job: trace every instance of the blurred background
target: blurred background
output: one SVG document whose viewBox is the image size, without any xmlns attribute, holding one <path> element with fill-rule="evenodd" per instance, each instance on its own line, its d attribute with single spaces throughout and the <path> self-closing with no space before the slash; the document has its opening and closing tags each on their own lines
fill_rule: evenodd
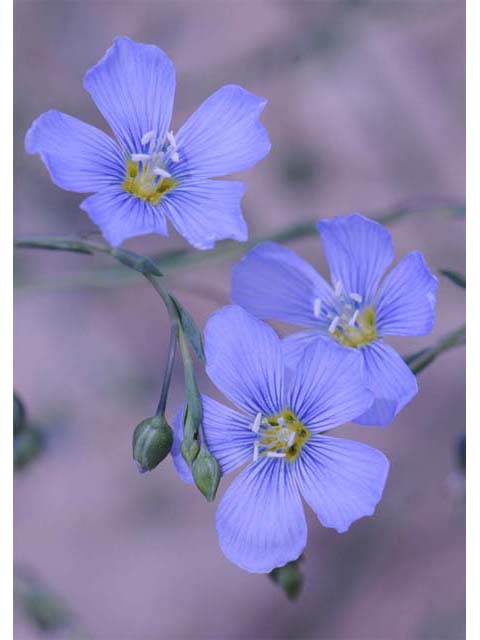
<svg viewBox="0 0 480 640">
<path fill-rule="evenodd" d="M 393 463 L 388 483 L 375 517 L 362 519 L 343 535 L 322 527 L 310 512 L 304 591 L 294 604 L 265 576 L 248 574 L 227 561 L 218 547 L 214 524 L 215 505 L 208 505 L 198 491 L 178 481 L 170 459 L 152 473 L 140 477 L 131 460 L 132 428 L 156 408 L 168 343 L 168 322 L 162 305 L 150 286 L 102 258 L 43 252 L 17 252 L 15 259 L 15 388 L 24 400 L 31 420 L 41 425 L 46 445 L 41 454 L 15 474 L 15 562 L 57 593 L 74 615 L 76 632 L 58 631 L 55 637 L 86 637 L 101 640 L 279 639 L 360 640 L 456 640 L 464 637 L 464 510 L 455 443 L 464 430 L 464 349 L 447 351 L 419 376 L 420 393 L 387 430 L 346 426 L 340 433 L 382 448 Z M 234 82 L 270 100 L 263 117 L 273 144 L 271 155 L 240 177 L 248 186 L 244 209 L 252 237 L 271 234 L 291 224 L 356 211 L 381 215 L 404 205 L 422 209 L 465 201 L 464 2 L 453 0 L 302 1 L 298 0 L 98 1 L 15 1 L 15 232 L 64 234 L 89 232 L 93 226 L 78 206 L 83 197 L 55 187 L 39 158 L 24 154 L 23 137 L 34 117 L 54 106 L 104 129 L 106 125 L 82 86 L 83 73 L 101 58 L 116 34 L 162 46 L 177 65 L 177 87 L 174 129 L 216 88 Z M 441 210 L 408 217 L 391 225 L 397 258 L 412 250 L 422 250 L 432 270 L 451 269 L 464 273 L 465 220 Z M 169 271 L 169 286 L 202 326 L 212 311 L 229 301 L 229 270 L 235 258 Z M 437 324 L 433 336 L 394 342 L 404 355 L 421 348 L 464 323 L 464 291 L 441 277 Z M 126 247 L 152 255 L 187 246 L 173 231 L 170 239 L 154 236 L 130 240 Z M 310 236 L 288 244 L 326 274 L 318 238 Z M 29 640 L 46 637 L 16 608 L 16 639 Z M 181 365 L 175 369 L 168 414 L 171 418 L 183 396 Z M 202 390 L 216 395 L 199 368 Z M 219 496 L 230 483 L 224 478 Z"/>
</svg>

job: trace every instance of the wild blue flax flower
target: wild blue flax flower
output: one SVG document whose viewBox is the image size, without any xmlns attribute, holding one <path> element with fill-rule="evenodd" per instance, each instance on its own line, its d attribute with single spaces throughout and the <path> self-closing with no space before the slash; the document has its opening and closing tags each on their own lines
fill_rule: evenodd
<svg viewBox="0 0 480 640">
<path fill-rule="evenodd" d="M 268 572 L 299 557 L 306 545 L 307 531 L 302 496 L 324 525 L 344 533 L 355 520 L 372 514 L 382 495 L 389 468 L 388 460 L 381 452 L 366 445 L 341 438 L 326 436 L 325 432 L 350 420 L 367 409 L 373 398 L 362 382 L 363 359 L 352 349 L 346 356 L 341 347 L 333 342 L 320 341 L 306 353 L 294 373 L 285 367 L 282 341 L 271 328 L 238 306 L 225 307 L 212 315 L 205 330 L 207 372 L 212 381 L 239 410 L 232 409 L 203 395 L 203 431 L 209 449 L 218 460 L 224 474 L 248 465 L 234 480 L 220 502 L 216 516 L 216 526 L 222 550 L 231 561 L 251 572 Z M 180 453 L 183 409 L 175 420 L 175 437 L 172 452 L 177 470 L 185 481 L 192 482 L 190 471 Z"/>
<path fill-rule="evenodd" d="M 418 392 L 416 379 L 399 354 L 383 340 L 387 336 L 415 336 L 428 334 L 434 326 L 437 279 L 430 273 L 420 252 L 409 253 L 381 280 L 393 259 L 393 247 L 390 233 L 381 224 L 357 214 L 319 221 L 318 228 L 330 269 L 332 286 L 327 283 L 318 272 L 289 249 L 269 242 L 258 245 L 236 264 L 232 271 L 232 300 L 261 319 L 278 320 L 305 327 L 309 330 L 297 333 L 285 339 L 289 361 L 294 365 L 302 356 L 304 349 L 326 339 L 339 344 L 346 358 L 353 351 L 361 352 L 364 362 L 365 382 L 375 395 L 375 401 L 367 412 L 357 415 L 356 423 L 367 425 L 386 426 Z"/>
<path fill-rule="evenodd" d="M 243 241 L 247 239 L 247 227 L 242 215 L 240 203 L 245 185 L 236 181 L 219 181 L 210 179 L 246 169 L 262 159 L 270 150 L 269 137 L 258 119 L 267 102 L 236 85 L 224 86 L 209 97 L 175 134 L 170 128 L 175 90 L 175 71 L 173 63 L 161 49 L 155 46 L 137 43 L 126 37 L 118 37 L 105 55 L 85 76 L 84 85 L 110 126 L 116 139 L 73 117 L 55 110 L 48 111 L 35 120 L 26 136 L 26 151 L 40 154 L 55 184 L 67 190 L 94 194 L 82 202 L 81 207 L 101 229 L 106 239 L 113 245 L 119 245 L 127 238 L 149 233 L 168 235 L 167 220 L 197 249 L 213 248 L 216 240 L 227 238 Z"/>
</svg>

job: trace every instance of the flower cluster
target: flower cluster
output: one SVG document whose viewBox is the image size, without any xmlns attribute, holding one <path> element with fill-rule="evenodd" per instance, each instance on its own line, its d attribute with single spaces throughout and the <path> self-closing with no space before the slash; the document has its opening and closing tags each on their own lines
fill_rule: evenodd
<svg viewBox="0 0 480 640">
<path fill-rule="evenodd" d="M 232 304 L 211 315 L 205 330 L 206 371 L 213 383 L 237 409 L 230 408 L 205 395 L 199 401 L 196 383 L 190 385 L 202 415 L 201 429 L 189 429 L 196 452 L 201 449 L 206 470 L 217 479 L 214 487 L 203 486 L 204 495 L 214 498 L 219 476 L 244 467 L 223 496 L 215 520 L 221 547 L 228 559 L 250 572 L 269 572 L 299 557 L 306 546 L 307 529 L 302 499 L 311 507 L 323 525 L 344 533 L 355 520 L 373 513 L 383 493 L 390 465 L 384 454 L 370 446 L 325 434 L 350 420 L 363 425 L 387 426 L 417 392 L 417 380 L 398 353 L 383 340 L 388 336 L 427 335 L 434 325 L 437 282 L 419 252 L 409 253 L 385 276 L 394 256 L 390 233 L 376 222 L 358 214 L 319 221 L 318 227 L 331 274 L 331 285 L 315 269 L 287 248 L 270 242 L 255 246 L 232 270 Z M 175 80 L 174 66 L 162 49 L 118 37 L 103 59 L 86 74 L 84 85 L 115 134 L 116 141 L 97 129 L 59 111 L 49 111 L 35 120 L 26 136 L 26 151 L 40 154 L 55 183 L 68 190 L 92 193 L 81 205 L 113 246 L 130 237 L 151 232 L 167 235 L 167 218 L 194 247 L 205 250 L 224 238 L 247 240 L 247 228 L 239 205 L 245 187 L 239 182 L 211 179 L 251 167 L 270 151 L 269 138 L 259 119 L 266 102 L 234 84 L 222 88 L 208 98 L 175 134 L 171 128 Z M 173 436 L 163 414 L 142 422 L 135 432 L 134 456 L 142 471 L 153 469 L 171 451 L 178 474 L 188 483 L 195 475 L 181 453 L 188 412 L 182 406 L 175 419 Z M 307 329 L 282 339 L 263 320 L 279 320 Z M 192 328 L 193 320 L 182 311 L 180 321 Z M 194 335 L 194 345 L 202 354 L 200 333 Z"/>
</svg>

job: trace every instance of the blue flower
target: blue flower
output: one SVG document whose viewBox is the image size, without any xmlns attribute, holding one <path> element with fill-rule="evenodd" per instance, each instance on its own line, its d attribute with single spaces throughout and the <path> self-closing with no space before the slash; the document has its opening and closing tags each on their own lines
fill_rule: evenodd
<svg viewBox="0 0 480 640">
<path fill-rule="evenodd" d="M 211 180 L 252 166 L 270 151 L 269 137 L 258 119 L 267 102 L 236 85 L 224 86 L 209 97 L 175 134 L 170 130 L 175 88 L 175 71 L 173 63 L 161 49 L 152 45 L 139 44 L 125 37 L 118 37 L 100 62 L 86 73 L 84 85 L 115 134 L 116 141 L 96 128 L 58 111 L 48 111 L 35 120 L 26 136 L 26 150 L 30 153 L 39 153 L 55 184 L 67 190 L 94 194 L 82 202 L 81 207 L 101 229 L 106 239 L 113 245 L 119 245 L 127 238 L 149 233 L 168 235 L 166 218 L 197 249 L 213 248 L 216 240 L 227 238 L 245 242 L 248 235 L 240 204 L 245 186 L 240 182 Z"/>
<path fill-rule="evenodd" d="M 232 273 L 232 300 L 261 319 L 279 320 L 308 328 L 308 331 L 300 332 L 286 338 L 286 348 L 292 366 L 301 358 L 304 349 L 324 339 L 340 344 L 346 357 L 353 350 L 360 351 L 364 361 L 365 382 L 375 395 L 375 401 L 370 409 L 355 418 L 358 424 L 386 426 L 418 392 L 416 379 L 399 354 L 383 340 L 384 336 L 415 336 L 428 334 L 434 326 L 437 279 L 430 273 L 420 252 L 409 253 L 381 280 L 393 259 L 393 248 L 390 234 L 382 225 L 358 214 L 319 221 L 318 227 L 331 273 L 332 287 L 307 263 L 290 250 L 273 243 L 263 243 L 254 248 L 234 266 Z"/>
<path fill-rule="evenodd" d="M 206 325 L 205 338 L 208 376 L 240 411 L 229 408 L 208 397 L 203 397 L 203 429 L 208 447 L 219 462 L 224 474 L 249 463 L 228 488 L 219 505 L 216 516 L 216 526 L 222 550 L 231 561 L 251 572 L 268 572 L 300 556 L 306 544 L 307 529 L 301 497 L 308 503 L 324 526 L 343 532 L 357 519 L 372 514 L 382 495 L 389 468 L 388 460 L 381 452 L 366 445 L 322 434 L 365 411 L 372 402 L 372 395 L 361 382 L 362 357 L 352 349 L 345 357 L 342 348 L 332 342 L 320 341 L 306 353 L 293 374 L 285 366 L 282 342 L 272 329 L 238 306 L 228 306 L 213 314 Z M 175 438 L 172 452 L 177 470 L 184 481 L 191 482 L 191 474 L 180 453 L 183 409 L 175 419 Z"/>
</svg>

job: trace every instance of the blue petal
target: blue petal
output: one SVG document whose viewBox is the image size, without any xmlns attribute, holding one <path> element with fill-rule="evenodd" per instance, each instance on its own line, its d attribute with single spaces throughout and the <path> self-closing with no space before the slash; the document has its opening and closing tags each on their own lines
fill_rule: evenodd
<svg viewBox="0 0 480 640">
<path fill-rule="evenodd" d="M 285 337 L 282 341 L 282 345 L 286 366 L 289 368 L 296 368 L 299 362 L 303 357 L 305 349 L 309 348 L 320 338 L 324 338 L 325 335 L 317 331 L 309 330 L 311 331 L 297 332 Z"/>
<path fill-rule="evenodd" d="M 181 182 L 164 196 L 160 203 L 161 208 L 169 218 L 178 232 L 194 247 L 202 250 L 212 248 L 217 240 L 229 238 L 242 242 L 248 239 L 248 229 L 242 213 L 240 204 L 245 188 L 241 182 L 227 181 L 200 180 Z"/>
<path fill-rule="evenodd" d="M 99 226 L 105 238 L 111 245 L 116 246 L 120 244 L 127 238 L 150 233 L 157 233 L 164 236 L 168 235 L 166 220 L 160 209 L 140 199 L 130 195 L 120 187 L 111 187 L 89 197 L 80 204 L 81 208 L 88 213 L 93 222 Z"/>
<path fill-rule="evenodd" d="M 129 153 L 142 152 L 146 147 L 140 142 L 144 134 L 154 130 L 156 138 L 164 138 L 171 120 L 175 88 L 175 70 L 173 64 L 164 51 L 154 45 L 140 44 L 126 37 L 117 37 L 112 46 L 98 63 L 87 72 L 84 81 L 84 87 L 90 94 L 99 109 L 122 144 Z"/>
<path fill-rule="evenodd" d="M 363 359 L 359 350 L 338 345 L 331 338 L 319 337 L 305 350 L 292 373 L 287 394 L 289 406 L 299 419 L 313 432 L 320 432 L 340 425 L 357 417 L 371 406 L 373 399 L 372 393 L 366 387 L 363 376 Z"/>
<path fill-rule="evenodd" d="M 271 145 L 266 131 L 259 121 L 259 117 L 266 104 L 266 100 L 258 97 L 238 86 L 228 84 L 210 96 L 187 121 L 181 128 L 176 136 L 180 161 L 175 168 L 175 175 L 184 176 L 192 176 L 208 178 L 224 176 L 244 169 L 253 165 L 263 158 L 270 150 Z"/>
<path fill-rule="evenodd" d="M 309 440 L 295 466 L 298 486 L 302 495 L 324 526 L 334 528 L 341 533 L 346 531 L 354 521 L 362 517 L 373 515 L 375 508 L 382 496 L 389 469 L 388 459 L 379 451 L 366 445 L 348 440 L 323 436 L 318 436 Z"/>
<path fill-rule="evenodd" d="M 329 266 L 333 284 L 341 283 L 344 291 L 349 294 L 356 293 L 361 295 L 364 303 L 369 304 L 374 296 L 379 282 L 381 278 L 393 259 L 393 248 L 390 234 L 383 226 L 376 222 L 358 214 L 348 216 L 322 220 L 318 223 L 318 227 Z"/>
<path fill-rule="evenodd" d="M 257 246 L 246 254 L 232 269 L 232 301 L 262 319 L 278 320 L 303 326 L 317 327 L 321 324 L 330 324 L 331 320 L 325 319 L 325 305 L 320 308 L 320 312 L 315 316 L 315 300 L 332 305 L 333 292 L 330 287 L 318 273 L 306 262 L 289 249 L 272 242 L 266 242 Z"/>
<path fill-rule="evenodd" d="M 228 559 L 247 571 L 259 573 L 266 573 L 299 557 L 306 544 L 307 530 L 304 512 L 300 497 L 293 475 L 294 467 L 284 461 L 274 460 L 264 458 L 244 470 L 234 481 L 225 494 L 217 510 L 216 524 L 221 548 Z"/>
<path fill-rule="evenodd" d="M 213 314 L 208 321 L 205 330 L 205 348 L 207 364 L 206 371 L 213 382 L 231 401 L 251 415 L 260 412 L 264 415 L 273 415 L 283 408 L 283 358 L 280 340 L 271 327 L 253 317 L 240 307 L 233 305 L 224 307 Z"/>
<path fill-rule="evenodd" d="M 362 425 L 383 426 L 388 425 L 404 406 L 409 403 L 418 392 L 418 388 L 415 376 L 396 351 L 384 342 L 379 340 L 361 349 L 364 359 L 365 382 L 374 394 L 375 399 L 370 409 L 358 417 L 355 422 Z"/>
<path fill-rule="evenodd" d="M 404 257 L 398 264 L 387 276 L 382 284 L 378 293 L 378 301 L 376 305 L 376 322 L 378 331 L 384 335 L 427 335 L 432 329 L 435 321 L 435 307 L 438 284 L 437 278 L 431 274 L 421 253 L 413 252 Z"/>
<path fill-rule="evenodd" d="M 180 478 L 186 483 L 191 484 L 194 482 L 191 471 L 181 452 L 181 446 L 183 439 L 183 428 L 184 404 L 182 406 L 174 418 L 173 425 L 174 438 L 171 453 L 175 468 Z"/>
<path fill-rule="evenodd" d="M 253 458 L 253 446 L 256 436 L 250 428 L 254 418 L 249 418 L 231 409 L 207 396 L 202 395 L 203 416 L 202 423 L 203 431 L 208 449 L 212 453 L 219 463 L 223 474 L 227 474 Z M 191 473 L 182 456 L 180 450 L 181 443 L 183 439 L 183 406 L 176 417 L 175 438 L 177 445 L 174 452 L 172 447 L 172 455 L 179 474 L 183 480 L 186 476 L 185 468 L 191 479 Z"/>
<path fill-rule="evenodd" d="M 25 146 L 27 152 L 33 154 L 38 153 L 47 167 L 54 183 L 67 190 L 85 193 L 94 192 L 122 181 L 125 171 L 125 166 L 119 148 L 111 138 L 101 131 L 73 117 L 52 109 L 35 120 L 26 135 Z"/>
</svg>

